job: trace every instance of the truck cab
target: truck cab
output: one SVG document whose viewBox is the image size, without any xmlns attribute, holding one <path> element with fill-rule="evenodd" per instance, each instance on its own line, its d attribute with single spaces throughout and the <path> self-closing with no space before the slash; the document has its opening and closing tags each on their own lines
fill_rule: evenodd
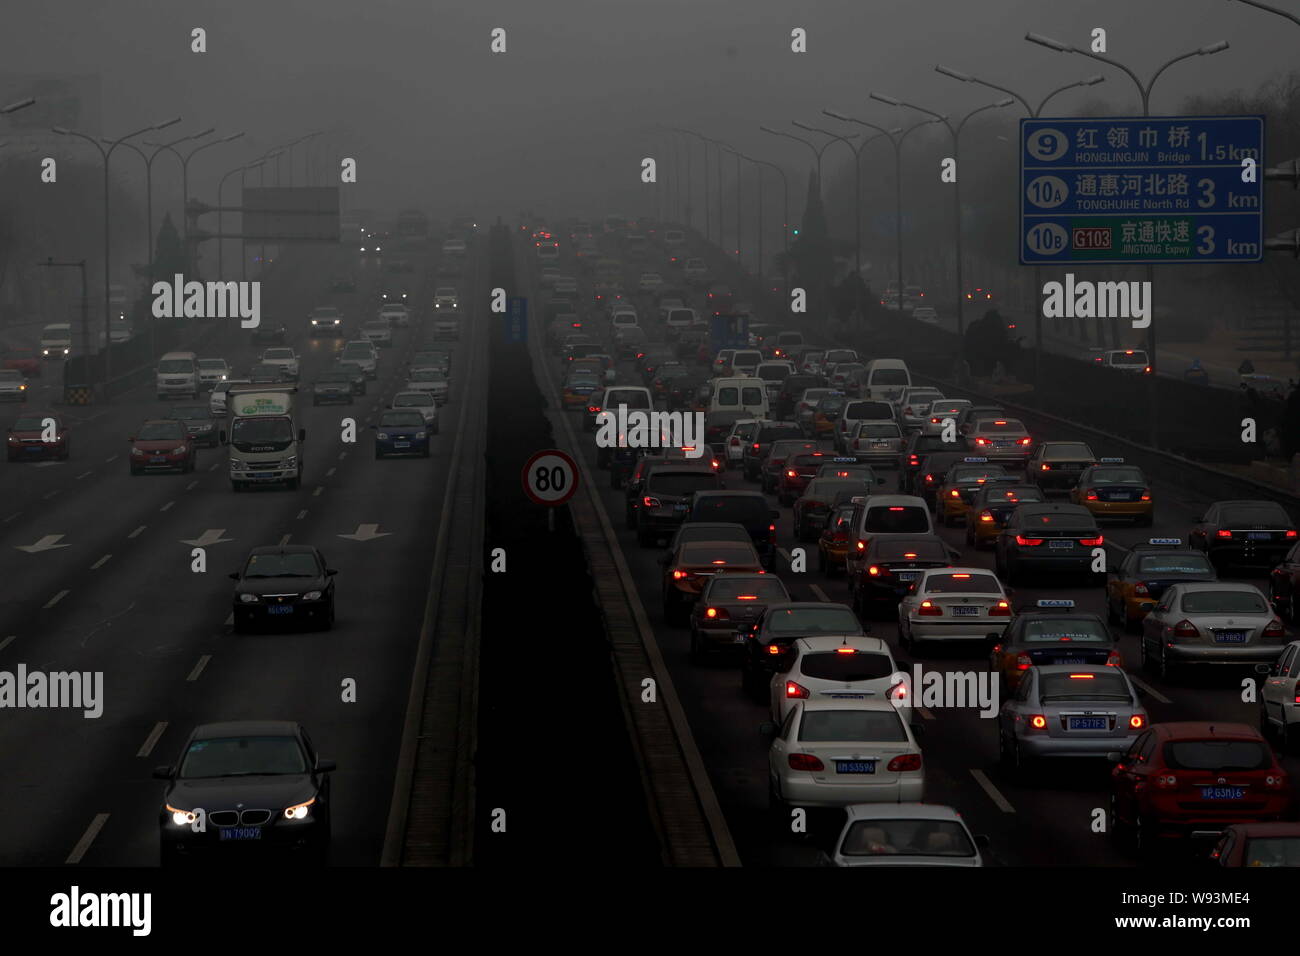
<svg viewBox="0 0 1300 956">
<path fill-rule="evenodd" d="M 297 386 L 248 385 L 228 388 L 226 405 L 230 418 L 229 431 L 223 429 L 219 436 L 222 444 L 228 446 L 232 489 L 237 492 L 253 485 L 282 483 L 292 490 L 299 487 L 302 474 L 302 444 L 306 438 L 306 430 L 300 427 L 295 404 Z"/>
</svg>

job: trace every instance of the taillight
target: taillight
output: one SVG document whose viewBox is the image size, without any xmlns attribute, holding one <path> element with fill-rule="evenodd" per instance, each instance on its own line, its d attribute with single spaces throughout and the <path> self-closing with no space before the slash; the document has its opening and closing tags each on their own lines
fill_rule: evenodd
<svg viewBox="0 0 1300 956">
<path fill-rule="evenodd" d="M 1104 535 L 1099 535 L 1094 538 L 1083 538 L 1079 539 L 1079 543 L 1085 546 L 1092 547 L 1101 546 L 1104 542 Z"/>
<path fill-rule="evenodd" d="M 1285 533 L 1285 537 L 1289 539 L 1297 537 L 1297 529 L 1288 529 Z"/>
<path fill-rule="evenodd" d="M 1040 538 L 1027 538 L 1018 534 L 1015 539 L 1018 546 L 1037 546 L 1043 543 L 1044 539 Z"/>
<path fill-rule="evenodd" d="M 933 483 L 935 479 L 932 474 L 927 474 L 924 479 L 926 483 Z"/>
<path fill-rule="evenodd" d="M 661 507 L 661 502 L 657 498 L 646 496 L 642 498 L 642 503 L 645 508 L 657 508 Z"/>
<path fill-rule="evenodd" d="M 797 475 L 796 471 L 792 470 L 787 470 L 786 475 L 787 477 L 792 478 L 796 477 Z"/>
<path fill-rule="evenodd" d="M 808 699 L 810 695 L 808 690 L 794 681 L 786 681 L 785 696 L 789 699 Z"/>
<path fill-rule="evenodd" d="M 813 755 L 796 753 L 788 755 L 788 763 L 791 770 L 810 772 L 819 772 L 825 769 L 821 760 Z"/>
<path fill-rule="evenodd" d="M 920 771 L 922 764 L 922 759 L 921 754 L 917 753 L 900 755 L 892 759 L 887 766 L 887 771 L 892 772 L 911 772 Z"/>
<path fill-rule="evenodd" d="M 1262 633 L 1264 638 L 1281 638 L 1285 636 L 1285 629 L 1281 621 L 1277 618 L 1273 618 L 1265 628 Z"/>
<path fill-rule="evenodd" d="M 909 454 L 909 465 L 915 467 L 919 467 L 920 462 L 919 457 L 915 454 Z"/>
<path fill-rule="evenodd" d="M 960 498 L 960 492 L 956 489 L 952 489 L 950 492 L 950 496 L 954 498 Z"/>
<path fill-rule="evenodd" d="M 674 569 L 672 573 L 675 580 L 680 580 L 692 577 L 691 572 L 685 571 L 678 569 Z"/>
<path fill-rule="evenodd" d="M 1106 666 L 1113 667 L 1118 667 L 1122 666 L 1122 659 L 1118 650 L 1111 650 L 1108 654 L 1106 662 Z"/>
<path fill-rule="evenodd" d="M 986 445 L 990 444 L 989 440 L 981 437 L 975 439 L 977 445 Z"/>
<path fill-rule="evenodd" d="M 1216 537 L 1221 538 L 1232 538 L 1232 531 L 1225 529 L 1220 529 L 1216 531 Z"/>
<path fill-rule="evenodd" d="M 907 686 L 905 682 L 900 682 L 891 686 L 888 690 L 886 695 L 888 699 L 901 701 L 907 699 Z"/>
<path fill-rule="evenodd" d="M 752 450 L 757 451 L 761 448 L 759 443 L 753 443 L 752 446 Z"/>
<path fill-rule="evenodd" d="M 1143 489 L 1142 494 L 1141 492 L 1140 500 L 1145 501 L 1150 501 L 1151 499 L 1150 489 Z"/>
<path fill-rule="evenodd" d="M 1183 637 L 1196 637 L 1199 633 L 1195 626 L 1188 619 L 1183 619 L 1175 625 L 1172 632 L 1174 636 Z"/>
<path fill-rule="evenodd" d="M 1044 463 L 1040 465 L 1040 470 L 1044 471 L 1052 470 L 1050 464 Z"/>
<path fill-rule="evenodd" d="M 1019 440 L 1019 444 L 1023 446 L 1027 446 L 1031 443 L 1032 439 L 1030 437 L 1026 437 Z"/>
<path fill-rule="evenodd" d="M 1085 495 L 1086 500 L 1093 501 L 1098 500 L 1098 494 L 1096 489 L 1090 488 L 1086 490 Z"/>
<path fill-rule="evenodd" d="M 1017 670 L 1027 670 L 1032 666 L 1032 660 L 1029 654 L 1025 653 L 1021 653 L 1017 655 L 1016 666 Z"/>
<path fill-rule="evenodd" d="M 588 406 L 587 410 L 589 413 L 596 414 L 600 412 L 601 408 L 598 406 Z"/>
<path fill-rule="evenodd" d="M 1011 611 L 1009 602 L 1002 600 L 995 605 L 989 608 L 989 616 L 1011 616 Z"/>
<path fill-rule="evenodd" d="M 1032 729 L 1039 730 L 1046 729 L 1047 723 L 1046 719 L 1044 715 L 1033 715 L 1028 718 L 1029 725 Z"/>
<path fill-rule="evenodd" d="M 943 611 L 942 607 L 936 605 L 928 600 L 924 600 L 918 607 L 917 612 L 919 616 L 943 616 Z"/>
<path fill-rule="evenodd" d="M 705 616 L 712 620 L 728 620 L 730 616 L 728 611 L 726 609 L 712 608 L 713 607 L 706 609 Z"/>
<path fill-rule="evenodd" d="M 1130 729 L 1139 730 L 1146 726 L 1146 719 L 1144 715 L 1140 714 L 1133 714 L 1129 720 Z"/>
<path fill-rule="evenodd" d="M 979 513 L 979 520 L 982 522 L 993 522 L 995 519 L 991 512 L 986 510 Z"/>
<path fill-rule="evenodd" d="M 1134 585 L 1134 592 L 1136 595 L 1149 596 L 1149 589 L 1146 582 L 1139 582 Z"/>
</svg>

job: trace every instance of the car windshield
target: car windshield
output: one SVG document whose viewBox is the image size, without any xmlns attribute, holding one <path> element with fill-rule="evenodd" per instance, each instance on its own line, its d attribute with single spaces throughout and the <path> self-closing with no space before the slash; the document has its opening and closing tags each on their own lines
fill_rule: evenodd
<svg viewBox="0 0 1300 956">
<path fill-rule="evenodd" d="M 874 483 L 875 474 L 872 468 L 866 465 L 846 464 L 824 464 L 818 470 L 817 477 L 851 478 Z"/>
<path fill-rule="evenodd" d="M 294 354 L 291 348 L 278 348 L 276 349 L 268 349 L 264 354 L 263 361 L 279 360 L 286 359 L 294 359 Z"/>
<path fill-rule="evenodd" d="M 226 368 L 226 364 L 224 360 L 220 359 L 202 359 L 197 363 L 201 369 L 222 369 Z"/>
<path fill-rule="evenodd" d="M 858 426 L 856 437 L 863 438 L 880 439 L 897 438 L 901 437 L 901 431 L 898 425 L 890 423 L 866 423 Z"/>
<path fill-rule="evenodd" d="M 331 307 L 317 307 L 312 314 L 318 317 L 332 318 L 338 314 L 338 309 Z"/>
<path fill-rule="evenodd" d="M 1112 362 L 1115 364 L 1140 364 L 1145 365 L 1147 362 L 1147 354 L 1143 351 L 1120 352 L 1112 353 Z"/>
<path fill-rule="evenodd" d="M 828 607 L 786 608 L 774 610 L 767 618 L 765 629 L 773 635 L 814 634 L 860 634 L 862 629 L 853 611 L 846 607 L 826 606 Z"/>
<path fill-rule="evenodd" d="M 651 409 L 650 399 L 646 392 L 633 390 L 615 390 L 607 393 L 605 399 L 605 407 L 611 410 L 624 406 L 630 409 Z"/>
<path fill-rule="evenodd" d="M 1145 484 L 1145 479 L 1140 469 L 1136 467 L 1109 467 L 1107 468 L 1094 468 L 1090 474 L 1089 481 L 1093 484 Z"/>
<path fill-rule="evenodd" d="M 1039 696 L 1041 702 L 1064 700 L 1085 700 L 1132 701 L 1127 683 L 1122 673 L 1108 672 L 1091 672 L 1083 674 L 1057 673 L 1040 674 L 1041 682 Z"/>
<path fill-rule="evenodd" d="M 423 417 L 417 412 L 393 411 L 385 411 L 381 416 L 379 424 L 382 427 L 423 427 L 424 423 Z"/>
<path fill-rule="evenodd" d="M 882 402 L 861 401 L 849 403 L 844 412 L 844 417 L 848 419 L 869 420 L 887 420 L 892 418 L 892 408 L 888 403 Z"/>
<path fill-rule="evenodd" d="M 158 366 L 158 372 L 165 374 L 190 373 L 194 371 L 194 363 L 188 359 L 172 359 L 161 361 Z"/>
<path fill-rule="evenodd" d="M 1005 477 L 1007 474 L 1004 468 L 996 466 L 954 466 L 950 468 L 947 477 L 950 482 L 966 484 L 983 482 L 992 477 Z"/>
<path fill-rule="evenodd" d="M 182 761 L 178 775 L 179 779 L 192 779 L 237 776 L 300 774 L 307 772 L 308 768 L 302 749 L 295 737 L 281 736 L 249 736 L 245 737 L 210 738 L 192 741 Z"/>
<path fill-rule="evenodd" d="M 878 679 L 887 677 L 894 672 L 895 668 L 889 655 L 884 653 L 866 652 L 847 647 L 842 647 L 831 651 L 820 651 L 803 654 L 798 661 L 799 671 L 807 677 L 845 683 Z"/>
<path fill-rule="evenodd" d="M 817 405 L 817 410 L 827 416 L 837 416 L 845 406 L 845 399 L 841 396 L 828 396 L 821 399 Z"/>
<path fill-rule="evenodd" d="M 350 383 L 351 377 L 346 371 L 325 371 L 320 374 L 317 379 L 317 383 Z"/>
<path fill-rule="evenodd" d="M 310 552 L 270 552 L 251 555 L 244 571 L 245 578 L 293 577 L 314 577 L 319 575 L 319 568 L 314 555 Z"/>
<path fill-rule="evenodd" d="M 977 426 L 977 430 L 982 433 L 1015 433 L 1019 434 L 1025 432 L 1025 427 L 1019 421 L 1011 420 L 986 420 L 980 422 Z"/>
<path fill-rule="evenodd" d="M 961 572 L 929 574 L 925 582 L 925 593 L 955 593 L 1000 594 L 1001 589 L 997 578 L 991 574 L 980 574 Z"/>
<path fill-rule="evenodd" d="M 765 381 L 783 381 L 790 376 L 791 372 L 787 365 L 763 365 L 758 368 L 757 372 L 757 376 Z"/>
<path fill-rule="evenodd" d="M 1057 531 L 1076 531 L 1082 534 L 1097 535 L 1095 526 L 1090 527 L 1085 523 L 1089 520 L 1087 516 L 1066 512 L 1037 512 L 1023 516 L 1023 527 L 1029 531 L 1040 531 L 1046 529 Z"/>
<path fill-rule="evenodd" d="M 1048 460 L 1090 460 L 1094 457 L 1088 445 L 1081 443 L 1051 443 L 1045 447 L 1043 457 Z"/>
<path fill-rule="evenodd" d="M 902 742 L 908 739 L 898 713 L 891 710 L 865 710 L 815 711 L 805 712 L 799 728 L 798 739 L 802 741 L 832 742 Z"/>
<path fill-rule="evenodd" d="M 1208 771 L 1240 771 L 1268 769 L 1273 766 L 1272 752 L 1264 741 L 1248 740 L 1226 740 L 1210 739 L 1170 741 L 1165 744 L 1164 757 L 1166 764 L 1172 769 Z"/>
<path fill-rule="evenodd" d="M 1292 527 L 1292 522 L 1279 505 L 1261 505 L 1254 506 L 1240 506 L 1222 509 L 1219 524 L 1227 528 L 1237 525 L 1267 525 L 1286 528 Z"/>
<path fill-rule="evenodd" d="M 41 431 L 44 427 L 45 419 L 41 417 L 20 417 L 10 428 L 15 431 Z"/>
<path fill-rule="evenodd" d="M 658 494 L 680 496 L 691 492 L 718 488 L 718 480 L 711 471 L 689 472 L 665 472 L 657 471 L 651 473 L 646 483 L 646 490 L 648 495 Z"/>
<path fill-rule="evenodd" d="M 232 441 L 243 443 L 287 443 L 293 441 L 293 433 L 290 421 L 285 418 L 272 418 L 243 417 L 235 419 L 232 429 Z"/>
<path fill-rule="evenodd" d="M 1112 639 L 1107 629 L 1100 621 L 1090 618 L 1051 617 L 1047 619 L 1025 621 L 1020 638 L 1026 642 L 1100 642 L 1109 643 Z"/>
<path fill-rule="evenodd" d="M 845 835 L 839 850 L 840 854 L 847 857 L 891 856 L 898 857 L 941 857 L 972 858 L 976 856 L 976 850 L 963 826 L 955 821 L 935 820 L 898 819 L 894 820 L 857 820 Z"/>
<path fill-rule="evenodd" d="M 870 376 L 870 385 L 909 385 L 909 375 L 906 369 L 886 369 L 875 369 Z"/>
<path fill-rule="evenodd" d="M 1181 610 L 1188 613 L 1226 614 L 1231 613 L 1264 613 L 1268 611 L 1268 605 L 1260 593 L 1249 591 L 1197 591 L 1184 594 L 1180 603 Z"/>
<path fill-rule="evenodd" d="M 384 319 L 375 319 L 373 320 L 369 320 L 364 323 L 364 328 L 371 330 L 386 330 L 390 327 L 388 321 Z"/>
<path fill-rule="evenodd" d="M 928 519 L 928 511 L 922 506 L 889 506 L 879 505 L 866 510 L 865 531 L 871 533 L 929 533 L 931 529 Z"/>
<path fill-rule="evenodd" d="M 830 365 L 840 363 L 847 363 L 856 361 L 856 354 L 851 350 L 829 350 L 824 353 L 823 359 L 825 364 Z"/>
<path fill-rule="evenodd" d="M 744 542 L 730 542 L 705 541 L 682 544 L 679 553 L 680 563 L 688 565 L 751 565 L 757 563 L 757 557 L 752 547 Z"/>
<path fill-rule="evenodd" d="M 1138 573 L 1145 575 L 1184 574 L 1213 574 L 1213 569 L 1207 557 L 1198 553 L 1181 553 L 1176 555 L 1161 555 L 1143 556 L 1138 563 Z"/>
<path fill-rule="evenodd" d="M 184 439 L 187 434 L 183 425 L 179 422 L 153 422 L 142 424 L 135 437 L 141 441 L 159 440 Z"/>
<path fill-rule="evenodd" d="M 0 370 L 0 381 L 9 382 L 22 382 L 24 378 L 23 374 L 17 370 Z"/>
<path fill-rule="evenodd" d="M 958 414 L 964 408 L 969 407 L 969 403 L 959 402 L 945 402 L 933 402 L 928 412 L 933 416 L 952 416 Z"/>
<path fill-rule="evenodd" d="M 788 592 L 779 578 L 768 576 L 760 578 L 738 578 L 722 575 L 713 579 L 706 594 L 709 602 L 734 601 L 742 603 L 769 604 L 780 603 L 788 600 Z"/>
<path fill-rule="evenodd" d="M 348 345 L 344 349 L 342 354 L 344 358 L 357 359 L 368 359 L 373 357 L 373 353 L 368 346 L 358 345 Z"/>
<path fill-rule="evenodd" d="M 417 369 L 410 374 L 410 380 L 415 381 L 442 382 L 447 382 L 445 374 L 439 369 L 426 368 L 428 369 Z"/>
</svg>

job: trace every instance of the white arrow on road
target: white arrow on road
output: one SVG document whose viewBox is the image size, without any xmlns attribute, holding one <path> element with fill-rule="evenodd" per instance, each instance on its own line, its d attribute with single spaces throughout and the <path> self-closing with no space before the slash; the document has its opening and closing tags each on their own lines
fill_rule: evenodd
<svg viewBox="0 0 1300 956">
<path fill-rule="evenodd" d="M 38 553 L 59 548 L 64 548 L 71 545 L 57 543 L 66 535 L 58 534 L 60 535 L 47 535 L 42 537 L 39 541 L 34 544 L 25 546 L 15 546 L 19 550 L 29 553 Z"/>
<path fill-rule="evenodd" d="M 380 537 L 389 536 L 390 533 L 377 531 L 379 524 L 360 524 L 356 532 L 351 534 L 341 534 L 337 536 L 347 539 L 359 541 L 364 541 L 373 540 Z"/>
<path fill-rule="evenodd" d="M 221 537 L 226 529 L 206 529 L 199 538 L 187 540 L 181 539 L 180 543 L 184 543 L 196 547 L 206 547 L 218 543 L 228 542 L 234 540 Z"/>
</svg>

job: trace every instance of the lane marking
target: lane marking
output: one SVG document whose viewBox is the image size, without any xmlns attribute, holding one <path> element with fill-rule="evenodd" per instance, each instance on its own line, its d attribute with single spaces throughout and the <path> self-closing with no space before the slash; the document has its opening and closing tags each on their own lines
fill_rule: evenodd
<svg viewBox="0 0 1300 956">
<path fill-rule="evenodd" d="M 17 639 L 17 635 L 10 635 L 0 642 L 0 650 L 2 650 L 15 640 Z"/>
<path fill-rule="evenodd" d="M 279 542 L 279 546 L 282 547 L 287 544 L 291 537 L 291 534 L 286 534 L 282 536 Z"/>
<path fill-rule="evenodd" d="M 185 490 L 187 491 L 191 490 L 196 487 L 200 483 L 196 480 L 192 480 L 186 487 Z"/>
<path fill-rule="evenodd" d="M 94 840 L 102 829 L 110 815 L 109 813 L 99 813 L 94 818 L 83 835 L 65 861 L 65 864 L 78 864 L 90 847 Z"/>
<path fill-rule="evenodd" d="M 972 768 L 970 772 L 992 801 L 1005 813 L 1016 813 L 1015 809 L 1003 796 L 996 787 L 981 770 Z"/>
<path fill-rule="evenodd" d="M 20 516 L 23 512 L 19 512 L 11 515 L 4 519 L 4 522 L 7 523 L 14 520 Z"/>
<path fill-rule="evenodd" d="M 319 496 L 323 491 L 323 486 L 317 486 L 313 492 L 313 496 Z"/>
<path fill-rule="evenodd" d="M 210 471 L 208 472 L 214 471 L 220 466 L 220 462 L 215 462 L 206 470 Z"/>
<path fill-rule="evenodd" d="M 119 456 L 115 454 L 105 459 L 105 463 L 111 463 L 116 460 L 117 460 Z"/>
<path fill-rule="evenodd" d="M 339 459 L 337 460 L 343 461 L 346 457 L 347 453 L 346 451 L 339 453 Z"/>
<path fill-rule="evenodd" d="M 227 626 L 233 625 L 234 620 L 234 616 L 233 611 L 228 614 L 228 618 L 224 621 L 224 625 Z"/>
<path fill-rule="evenodd" d="M 826 603 L 831 603 L 829 598 L 818 584 L 812 584 L 811 589 L 819 601 Z"/>
<path fill-rule="evenodd" d="M 136 755 L 138 757 L 148 757 L 168 725 L 167 721 L 158 721 L 147 737 Z"/>
<path fill-rule="evenodd" d="M 308 511 L 306 509 L 302 509 L 296 516 L 296 520 L 301 520 L 307 515 Z"/>
<path fill-rule="evenodd" d="M 92 570 L 96 570 L 104 565 L 112 556 L 111 554 L 107 554 L 102 557 L 94 564 L 89 568 Z"/>
<path fill-rule="evenodd" d="M 211 655 L 202 655 L 193 669 L 187 678 L 188 683 L 196 681 L 211 658 Z"/>
<path fill-rule="evenodd" d="M 145 530 L 147 526 L 138 526 L 138 527 L 128 535 L 128 539 L 132 539 L 136 537 Z"/>
<path fill-rule="evenodd" d="M 777 552 L 787 564 L 791 563 L 791 556 L 789 551 L 786 548 L 778 547 Z"/>
<path fill-rule="evenodd" d="M 60 492 L 57 490 L 53 490 L 42 496 L 42 500 L 47 500 L 57 495 Z"/>
<path fill-rule="evenodd" d="M 60 591 L 43 606 L 43 609 L 48 609 L 53 607 L 58 603 L 70 592 L 67 588 Z"/>
<path fill-rule="evenodd" d="M 159 509 L 161 513 L 169 510 L 174 506 L 175 502 L 173 501 L 169 501 Z"/>
<path fill-rule="evenodd" d="M 77 476 L 76 475 L 76 480 L 80 480 L 87 477 L 91 476 L 93 473 L 93 471 L 87 471 Z"/>
<path fill-rule="evenodd" d="M 332 477 L 336 471 L 336 467 L 332 467 L 326 472 L 325 477 Z"/>
<path fill-rule="evenodd" d="M 1140 678 L 1130 673 L 1129 675 L 1130 680 L 1147 694 L 1164 704 L 1171 704 L 1172 701 Z"/>
</svg>

